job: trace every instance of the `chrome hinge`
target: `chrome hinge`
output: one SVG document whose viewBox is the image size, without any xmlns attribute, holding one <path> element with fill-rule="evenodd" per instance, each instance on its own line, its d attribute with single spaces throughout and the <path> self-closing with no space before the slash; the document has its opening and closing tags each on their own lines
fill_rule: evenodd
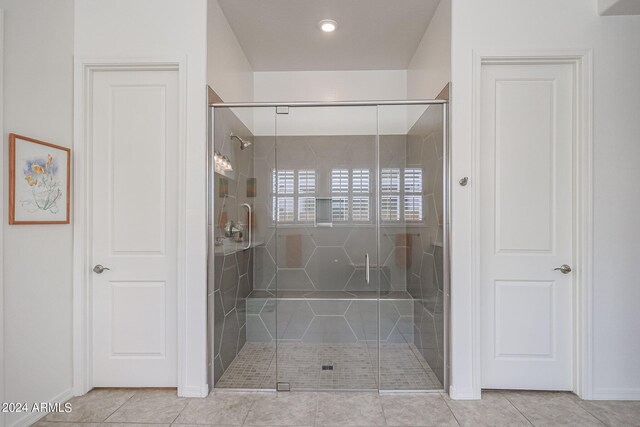
<svg viewBox="0 0 640 427">
<path fill-rule="evenodd" d="M 277 391 L 282 392 L 286 392 L 290 391 L 290 383 L 286 382 L 278 382 L 276 388 Z"/>
</svg>

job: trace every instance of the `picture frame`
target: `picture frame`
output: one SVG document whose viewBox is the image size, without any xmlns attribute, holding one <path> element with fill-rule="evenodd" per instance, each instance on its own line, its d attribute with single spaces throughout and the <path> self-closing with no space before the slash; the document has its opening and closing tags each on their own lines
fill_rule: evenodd
<svg viewBox="0 0 640 427">
<path fill-rule="evenodd" d="M 9 137 L 9 224 L 14 225 L 41 224 L 70 224 L 70 218 L 71 149 L 17 134 L 11 133 Z"/>
</svg>

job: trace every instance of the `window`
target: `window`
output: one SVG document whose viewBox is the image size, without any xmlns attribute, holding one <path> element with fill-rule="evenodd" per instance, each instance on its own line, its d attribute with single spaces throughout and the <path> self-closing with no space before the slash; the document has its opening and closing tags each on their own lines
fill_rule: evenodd
<svg viewBox="0 0 640 427">
<path fill-rule="evenodd" d="M 352 172 L 352 201 L 351 206 L 352 216 L 352 220 L 356 222 L 370 222 L 370 173 L 369 169 L 354 169 Z"/>
<path fill-rule="evenodd" d="M 315 218 L 316 170 L 274 170 L 272 174 L 273 185 L 272 189 L 273 213 L 272 217 L 273 221 L 285 223 L 302 222 L 313 222 Z"/>
<path fill-rule="evenodd" d="M 301 195 L 298 199 L 298 212 L 297 216 L 298 222 L 315 222 L 315 212 L 316 206 L 315 202 L 316 184 L 316 170 L 298 170 L 298 194 Z"/>
<path fill-rule="evenodd" d="M 277 170 L 273 169 L 273 191 L 274 195 L 273 200 L 273 220 L 280 222 L 292 222 L 294 218 L 294 170 Z"/>
<path fill-rule="evenodd" d="M 419 222 L 423 221 L 423 172 L 421 168 L 406 168 L 402 170 L 399 168 L 383 168 L 381 172 L 381 221 L 397 222 L 402 221 Z"/>
<path fill-rule="evenodd" d="M 386 221 L 400 221 L 400 169 L 396 168 L 383 168 L 381 174 L 381 220 Z"/>
<path fill-rule="evenodd" d="M 424 221 L 423 168 L 409 167 L 411 168 L 383 168 L 380 173 L 380 217 L 383 222 L 420 222 Z M 273 221 L 280 223 L 314 223 L 316 219 L 317 173 L 315 169 L 303 169 L 299 170 L 287 169 L 278 170 L 274 169 L 273 174 L 272 200 L 273 204 Z M 330 177 L 331 203 L 331 222 L 349 222 L 371 222 L 371 171 L 367 169 L 355 169 L 337 168 L 331 170 Z"/>
<path fill-rule="evenodd" d="M 332 212 L 332 222 L 344 222 L 349 220 L 349 207 L 348 205 L 349 199 L 348 195 L 349 191 L 349 169 L 332 169 L 331 174 Z"/>
<path fill-rule="evenodd" d="M 423 219 L 423 199 L 422 195 L 423 189 L 422 168 L 406 168 L 404 174 L 404 215 L 405 221 L 416 221 L 421 222 Z"/>
<path fill-rule="evenodd" d="M 344 222 L 348 221 L 349 215 L 348 197 L 332 197 L 332 222 Z"/>
<path fill-rule="evenodd" d="M 315 194 L 316 190 L 316 170 L 298 170 L 298 194 Z"/>
<path fill-rule="evenodd" d="M 331 175 L 331 187 L 332 193 L 349 193 L 349 169 L 333 169 Z"/>
<path fill-rule="evenodd" d="M 315 222 L 315 197 L 298 197 L 298 222 Z"/>
<path fill-rule="evenodd" d="M 274 204 L 273 208 L 274 214 L 274 220 L 277 220 L 279 222 L 293 222 L 294 216 L 294 197 L 287 197 L 279 196 L 274 198 Z"/>
<path fill-rule="evenodd" d="M 346 222 L 350 220 L 357 222 L 370 222 L 370 204 L 371 196 L 370 169 L 332 169 L 331 174 L 332 212 L 332 221 L 337 222 Z"/>
<path fill-rule="evenodd" d="M 353 221 L 360 222 L 367 222 L 370 220 L 369 207 L 369 196 L 353 196 L 352 201 L 352 215 Z"/>
<path fill-rule="evenodd" d="M 352 178 L 353 185 L 353 193 L 370 193 L 370 171 L 367 169 L 353 169 L 353 180 Z"/>
</svg>

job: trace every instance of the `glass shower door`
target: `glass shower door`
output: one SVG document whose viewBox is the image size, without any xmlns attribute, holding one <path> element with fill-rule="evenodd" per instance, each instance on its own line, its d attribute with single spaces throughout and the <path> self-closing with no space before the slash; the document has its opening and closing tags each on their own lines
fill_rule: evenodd
<svg viewBox="0 0 640 427">
<path fill-rule="evenodd" d="M 208 310 L 210 376 L 215 388 L 305 390 L 440 390 L 447 388 L 448 255 L 446 107 L 439 103 L 360 106 L 285 107 L 246 105 L 213 108 L 209 156 L 209 261 Z"/>
<path fill-rule="evenodd" d="M 266 245 L 276 262 L 276 275 L 272 286 L 276 343 L 276 381 L 278 390 L 378 390 L 380 267 L 378 245 L 377 183 L 378 169 L 377 106 L 359 107 L 279 107 L 275 115 L 276 139 L 274 146 L 274 166 L 271 171 L 271 223 L 273 232 Z"/>
</svg>

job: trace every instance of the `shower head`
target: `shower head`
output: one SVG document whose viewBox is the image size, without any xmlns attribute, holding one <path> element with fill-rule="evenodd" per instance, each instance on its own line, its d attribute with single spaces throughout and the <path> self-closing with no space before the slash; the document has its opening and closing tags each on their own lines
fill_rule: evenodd
<svg viewBox="0 0 640 427">
<path fill-rule="evenodd" d="M 252 142 L 244 139 L 238 136 L 231 133 L 230 136 L 231 139 L 237 139 L 240 143 L 240 147 L 242 151 L 252 145 Z"/>
</svg>

